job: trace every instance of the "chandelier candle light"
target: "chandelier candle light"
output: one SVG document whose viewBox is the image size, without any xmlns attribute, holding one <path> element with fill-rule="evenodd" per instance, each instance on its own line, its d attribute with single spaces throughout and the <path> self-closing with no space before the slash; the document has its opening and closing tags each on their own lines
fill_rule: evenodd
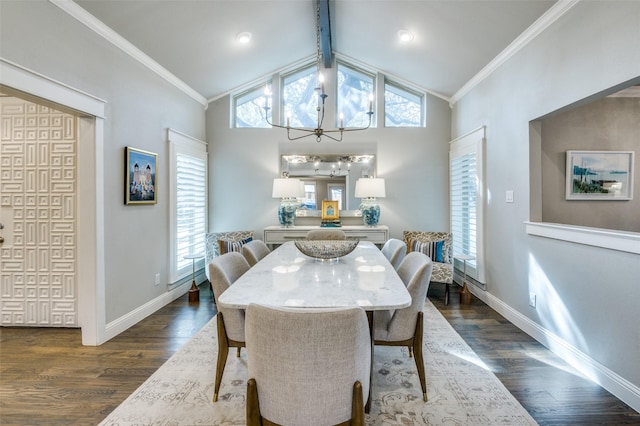
<svg viewBox="0 0 640 426">
<path fill-rule="evenodd" d="M 339 128 L 330 130 L 322 128 L 325 114 L 325 101 L 328 96 L 325 92 L 324 87 L 324 77 L 321 71 L 321 65 L 322 57 L 320 43 L 321 32 L 320 15 L 320 1 L 318 0 L 316 11 L 316 44 L 318 85 L 315 89 L 318 97 L 317 114 L 317 128 L 293 127 L 290 124 L 292 118 L 288 115 L 286 119 L 286 126 L 276 124 L 269 121 L 269 111 L 271 108 L 271 92 L 268 84 L 265 88 L 265 97 L 263 109 L 265 110 L 265 120 L 270 126 L 287 130 L 287 136 L 289 140 L 296 140 L 312 136 L 316 136 L 316 142 L 320 143 L 323 135 L 333 140 L 338 142 L 342 141 L 344 131 L 345 132 L 365 130 L 369 128 L 371 124 L 373 113 L 373 94 L 369 94 L 369 108 L 366 113 L 368 116 L 368 124 L 364 127 L 360 127 L 344 128 L 343 113 L 339 114 Z M 292 137 L 291 131 L 297 132 Z M 333 134 L 340 134 L 334 136 Z"/>
<path fill-rule="evenodd" d="M 361 178 L 356 181 L 355 192 L 355 197 L 362 199 L 360 207 L 362 214 L 364 224 L 368 226 L 375 226 L 378 224 L 380 215 L 380 208 L 376 198 L 383 198 L 386 196 L 385 189 L 385 181 L 381 178 Z"/>
<path fill-rule="evenodd" d="M 278 216 L 280 224 L 284 227 L 290 227 L 294 225 L 296 211 L 299 206 L 297 197 L 302 196 L 302 182 L 300 179 L 288 178 L 275 178 L 273 183 L 272 198 L 281 198 L 280 205 L 278 211 Z"/>
</svg>

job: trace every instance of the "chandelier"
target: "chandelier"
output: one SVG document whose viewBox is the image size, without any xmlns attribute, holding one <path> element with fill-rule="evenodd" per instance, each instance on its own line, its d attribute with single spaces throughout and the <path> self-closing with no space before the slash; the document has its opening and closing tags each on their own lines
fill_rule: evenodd
<svg viewBox="0 0 640 426">
<path fill-rule="evenodd" d="M 316 136 L 316 142 L 321 142 L 322 137 L 325 136 L 333 140 L 338 142 L 342 141 L 344 131 L 348 132 L 365 130 L 370 127 L 373 114 L 373 95 L 369 95 L 369 109 L 366 113 L 368 116 L 368 124 L 364 127 L 344 128 L 343 117 L 342 112 L 340 115 L 340 125 L 338 129 L 322 129 L 325 113 L 325 101 L 328 96 L 324 90 L 324 79 L 321 70 L 321 33 L 320 10 L 320 0 L 317 0 L 316 11 L 316 54 L 318 83 L 315 89 L 318 95 L 317 116 L 317 128 L 295 127 L 290 125 L 290 117 L 287 117 L 286 126 L 275 124 L 269 121 L 269 113 L 271 103 L 270 98 L 271 94 L 268 85 L 265 91 L 265 99 L 264 106 L 266 122 L 273 127 L 281 128 L 287 130 L 287 136 L 289 140 L 297 140 L 312 136 Z"/>
</svg>

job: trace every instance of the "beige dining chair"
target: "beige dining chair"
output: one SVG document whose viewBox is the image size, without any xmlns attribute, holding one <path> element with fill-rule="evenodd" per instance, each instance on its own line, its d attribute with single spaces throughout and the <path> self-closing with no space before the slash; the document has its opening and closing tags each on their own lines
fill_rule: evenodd
<svg viewBox="0 0 640 426">
<path fill-rule="evenodd" d="M 413 352 L 424 400 L 427 401 L 426 379 L 425 374 L 422 348 L 423 336 L 423 311 L 433 266 L 431 259 L 425 254 L 418 252 L 413 252 L 406 255 L 398 268 L 397 273 L 405 284 L 412 300 L 411 306 L 393 311 L 376 311 L 374 317 L 374 333 L 376 345 L 391 346 L 407 346 L 409 350 L 409 356 Z"/>
<path fill-rule="evenodd" d="M 346 235 L 343 230 L 335 229 L 317 229 L 311 230 L 306 234 L 306 240 L 346 240 Z"/>
<path fill-rule="evenodd" d="M 271 252 L 268 246 L 261 240 L 253 240 L 243 245 L 242 249 L 242 253 L 245 258 L 251 267 L 259 261 Z"/>
<path fill-rule="evenodd" d="M 213 401 L 217 401 L 222 378 L 230 346 L 237 348 L 237 356 L 240 356 L 240 349 L 245 346 L 245 332 L 244 328 L 245 314 L 243 310 L 224 308 L 217 303 L 219 297 L 241 276 L 251 268 L 241 252 L 230 252 L 217 257 L 213 258 L 208 265 L 214 296 L 218 311 L 216 316 L 218 339 L 218 350 Z"/>
<path fill-rule="evenodd" d="M 404 258 L 407 250 L 407 246 L 405 242 L 401 240 L 394 238 L 390 238 L 384 245 L 381 250 L 384 255 L 389 261 L 396 270 L 397 270 L 401 262 Z"/>
<path fill-rule="evenodd" d="M 371 361 L 371 344 L 369 326 L 365 311 L 359 307 L 312 309 L 279 308 L 250 304 L 246 311 L 246 336 L 248 364 L 248 375 L 246 413 L 247 425 L 277 424 L 282 425 L 364 425 L 364 398 L 369 394 Z"/>
</svg>

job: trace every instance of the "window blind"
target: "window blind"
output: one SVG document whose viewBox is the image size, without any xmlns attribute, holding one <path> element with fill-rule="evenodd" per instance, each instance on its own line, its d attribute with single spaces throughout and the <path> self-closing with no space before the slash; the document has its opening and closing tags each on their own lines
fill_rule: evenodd
<svg viewBox="0 0 640 426">
<path fill-rule="evenodd" d="M 453 256 L 461 254 L 475 256 L 474 260 L 467 261 L 467 274 L 484 284 L 483 224 L 482 220 L 483 214 L 484 190 L 482 186 L 483 178 L 482 159 L 483 151 L 484 127 L 450 142 L 450 212 L 451 230 L 453 237 Z M 461 269 L 462 265 L 456 264 L 456 268 Z"/>
<path fill-rule="evenodd" d="M 170 170 L 169 174 L 170 186 L 170 240 L 169 261 L 170 269 L 169 283 L 173 284 L 192 273 L 192 260 L 183 258 L 187 254 L 204 254 L 205 234 L 207 230 L 207 160 L 207 143 L 169 129 L 168 136 L 170 147 Z M 201 269 L 205 261 L 201 259 L 196 262 L 196 270 Z"/>
<path fill-rule="evenodd" d="M 176 228 L 177 236 L 177 266 L 178 270 L 191 266 L 191 260 L 185 260 L 183 256 L 198 253 L 204 253 L 204 240 L 206 229 L 206 163 L 204 159 L 185 154 L 178 153 L 176 161 L 177 200 L 176 211 L 177 224 Z"/>
</svg>

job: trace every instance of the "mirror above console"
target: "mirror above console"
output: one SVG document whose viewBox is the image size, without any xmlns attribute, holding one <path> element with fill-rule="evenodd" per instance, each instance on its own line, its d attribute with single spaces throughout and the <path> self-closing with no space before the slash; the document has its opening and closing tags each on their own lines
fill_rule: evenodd
<svg viewBox="0 0 640 426">
<path fill-rule="evenodd" d="M 375 155 L 371 154 L 287 154 L 281 156 L 281 176 L 296 177 L 303 181 L 305 189 L 305 195 L 302 201 L 302 205 L 297 212 L 297 216 L 320 216 L 320 210 L 323 200 L 334 200 L 339 201 L 340 215 L 344 217 L 357 216 L 361 215 L 358 209 L 360 203 L 359 199 L 355 198 L 355 184 L 358 179 L 364 177 L 372 177 L 376 176 L 375 165 Z"/>
</svg>

